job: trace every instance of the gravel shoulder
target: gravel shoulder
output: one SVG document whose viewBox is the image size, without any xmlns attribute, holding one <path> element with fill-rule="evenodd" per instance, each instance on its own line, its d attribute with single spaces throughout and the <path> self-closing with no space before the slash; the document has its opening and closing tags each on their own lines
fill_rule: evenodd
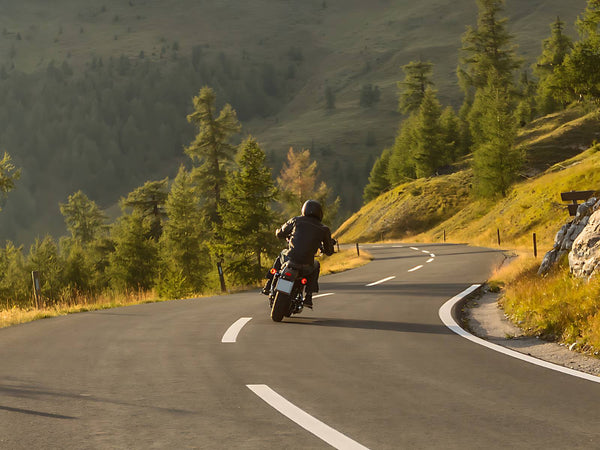
<svg viewBox="0 0 600 450">
<path fill-rule="evenodd" d="M 538 338 L 525 336 L 523 331 L 508 320 L 505 316 L 503 311 L 498 305 L 499 294 L 489 292 L 468 301 L 463 309 L 463 314 L 465 321 L 468 325 L 469 331 L 479 337 L 494 343 L 545 361 L 551 362 L 559 365 L 591 374 L 600 376 L 600 359 L 591 357 L 569 350 L 565 345 L 544 341 Z"/>
</svg>

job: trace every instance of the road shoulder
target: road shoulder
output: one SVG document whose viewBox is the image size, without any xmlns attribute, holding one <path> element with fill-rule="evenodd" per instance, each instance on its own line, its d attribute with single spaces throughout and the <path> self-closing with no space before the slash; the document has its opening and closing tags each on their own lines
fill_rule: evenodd
<svg viewBox="0 0 600 450">
<path fill-rule="evenodd" d="M 600 359 L 593 358 L 570 350 L 565 346 L 557 343 L 547 342 L 537 338 L 525 336 L 522 330 L 513 324 L 504 316 L 504 312 L 498 305 L 498 294 L 487 292 L 480 296 L 469 300 L 462 309 L 463 322 L 473 334 L 490 342 L 542 360 L 587 373 L 600 376 Z"/>
</svg>

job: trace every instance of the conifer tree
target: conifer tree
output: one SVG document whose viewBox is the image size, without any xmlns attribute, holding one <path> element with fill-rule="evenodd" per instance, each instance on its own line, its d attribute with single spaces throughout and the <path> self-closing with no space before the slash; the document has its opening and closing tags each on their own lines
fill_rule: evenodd
<svg viewBox="0 0 600 450">
<path fill-rule="evenodd" d="M 447 164 L 446 146 L 440 123 L 441 107 L 436 97 L 435 91 L 429 87 L 425 93 L 424 97 L 415 120 L 413 132 L 414 140 L 414 146 L 412 149 L 412 154 L 415 164 L 415 173 L 417 178 L 428 177 L 434 174 L 437 167 Z"/>
<path fill-rule="evenodd" d="M 500 77 L 490 77 L 487 88 L 478 90 L 475 102 L 487 105 L 480 111 L 479 123 L 481 127 L 479 131 L 479 138 L 476 142 L 473 157 L 474 186 L 476 194 L 483 197 L 506 196 L 509 188 L 514 180 L 522 162 L 522 151 L 514 145 L 516 136 L 516 119 L 510 107 L 511 103 L 511 94 Z"/>
<path fill-rule="evenodd" d="M 0 272 L 3 276 L 0 276 L 0 299 L 7 302 L 9 306 L 22 306 L 20 307 L 30 306 L 31 294 L 31 276 L 30 272 L 26 266 L 25 259 L 23 255 L 22 246 L 16 247 L 12 242 L 7 241 L 4 247 L 0 247 Z"/>
<path fill-rule="evenodd" d="M 536 104 L 541 114 L 549 114 L 565 106 L 556 100 L 557 81 L 555 77 L 557 70 L 563 63 L 565 59 L 573 47 L 573 42 L 564 32 L 564 24 L 558 16 L 556 20 L 551 26 L 551 36 L 543 41 L 542 46 L 542 53 L 534 66 L 534 73 L 538 78 L 538 84 L 536 98 Z"/>
<path fill-rule="evenodd" d="M 95 203 L 91 200 L 81 191 L 77 192 L 69 196 L 67 203 L 59 205 L 67 227 L 73 238 L 78 240 L 84 244 L 88 244 L 101 235 L 108 228 L 105 224 L 106 216 Z"/>
<path fill-rule="evenodd" d="M 563 63 L 557 70 L 556 77 L 558 88 L 555 96 L 561 101 L 584 100 L 596 103 L 600 103 L 600 0 L 589 0 L 586 9 L 576 22 L 577 29 L 581 39 L 575 43 L 572 52 L 566 56 Z"/>
<path fill-rule="evenodd" d="M 414 130 L 416 126 L 416 115 L 411 115 L 401 123 L 399 130 L 393 144 L 388 165 L 388 178 L 392 186 L 414 180 L 416 178 L 415 167 L 415 163 L 413 155 L 413 151 L 416 141 Z"/>
<path fill-rule="evenodd" d="M 399 93 L 399 111 L 405 113 L 411 113 L 418 110 L 424 98 L 427 88 L 433 86 L 431 79 L 433 68 L 433 64 L 429 62 L 419 61 L 413 61 L 401 68 L 405 74 L 405 80 L 398 83 Z"/>
<path fill-rule="evenodd" d="M 236 148 L 230 142 L 231 137 L 241 130 L 235 110 L 228 103 L 223 107 L 217 117 L 216 104 L 216 95 L 210 87 L 203 87 L 193 100 L 194 106 L 194 112 L 187 116 L 188 121 L 199 130 L 193 142 L 184 150 L 193 160 L 200 162 L 200 166 L 194 169 L 194 175 L 201 193 L 205 200 L 205 209 L 210 222 L 219 226 L 222 222 L 218 212 L 218 207 L 221 203 L 221 192 L 223 188 L 227 172 L 227 165 L 234 159 Z"/>
<path fill-rule="evenodd" d="M 5 152 L 4 155 L 0 161 L 0 197 L 4 197 L 8 192 L 14 189 L 14 185 L 15 181 L 19 179 L 20 175 L 20 170 L 17 170 L 12 162 L 9 154 Z"/>
<path fill-rule="evenodd" d="M 158 241 L 162 233 L 163 223 L 166 217 L 165 204 L 168 194 L 168 178 L 158 181 L 148 181 L 142 186 L 137 188 L 133 191 L 123 200 L 123 204 L 139 212 L 150 225 L 150 237 L 156 241 Z"/>
<path fill-rule="evenodd" d="M 256 281 L 262 278 L 264 271 L 264 262 L 263 255 L 271 257 L 277 254 L 280 244 L 274 235 L 274 231 L 281 221 L 276 213 L 271 208 L 277 193 L 270 170 L 265 164 L 266 156 L 253 137 L 248 137 L 240 146 L 238 161 L 239 169 L 231 174 L 225 190 L 226 205 L 220 211 L 223 218 L 223 226 L 222 233 L 224 249 L 232 260 L 227 267 L 234 273 L 240 282 L 249 282 Z"/>
<path fill-rule="evenodd" d="M 138 211 L 128 214 L 123 214 L 112 227 L 111 234 L 116 249 L 110 254 L 108 272 L 112 286 L 120 292 L 132 292 L 151 289 L 154 285 L 158 266 L 158 245 L 154 240 L 145 238 L 151 233 L 148 224 Z"/>
<path fill-rule="evenodd" d="M 203 228 L 202 213 L 197 186 L 193 183 L 192 175 L 181 165 L 171 188 L 165 207 L 168 218 L 164 226 L 164 230 L 160 242 L 160 249 L 161 271 L 158 287 L 160 296 L 171 298 L 179 298 L 199 292 L 207 285 L 207 273 L 209 269 L 210 261 L 209 252 L 206 245 L 206 234 Z"/>
<path fill-rule="evenodd" d="M 365 204 L 369 202 L 388 190 L 391 186 L 388 176 L 388 167 L 391 153 L 391 149 L 384 149 L 381 155 L 376 160 L 372 168 L 368 179 L 368 183 L 365 187 L 363 193 L 363 199 Z"/>
<path fill-rule="evenodd" d="M 27 266 L 28 272 L 34 271 L 39 271 L 40 275 L 40 282 L 41 294 L 47 302 L 54 303 L 58 302 L 60 293 L 63 286 L 63 279 L 62 275 L 63 263 L 59 255 L 58 247 L 53 239 L 47 235 L 42 240 L 36 238 L 35 243 L 31 246 L 27 260 Z"/>
<path fill-rule="evenodd" d="M 477 0 L 478 8 L 478 16 L 476 28 L 469 26 L 463 37 L 462 55 L 458 70 L 459 83 L 465 94 L 465 103 L 467 110 L 462 113 L 463 117 L 468 113 L 468 107 L 474 99 L 475 91 L 486 87 L 491 73 L 504 86 L 510 85 L 513 81 L 513 73 L 522 63 L 515 55 L 515 48 L 512 44 L 513 36 L 506 30 L 507 18 L 500 18 L 504 5 L 504 0 Z"/>
</svg>

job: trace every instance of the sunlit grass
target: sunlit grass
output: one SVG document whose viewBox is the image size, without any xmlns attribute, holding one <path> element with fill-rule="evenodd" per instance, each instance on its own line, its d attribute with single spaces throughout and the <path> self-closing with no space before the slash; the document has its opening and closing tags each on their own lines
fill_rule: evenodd
<svg viewBox="0 0 600 450">
<path fill-rule="evenodd" d="M 501 302 L 507 316 L 524 330 L 526 334 L 564 343 L 581 351 L 597 355 L 600 351 L 600 277 L 593 278 L 589 281 L 572 277 L 565 262 L 544 277 L 537 275 L 538 262 L 532 258 L 523 258 L 516 261 L 505 269 L 502 269 L 491 278 L 490 282 L 504 287 Z"/>
<path fill-rule="evenodd" d="M 361 249 L 360 252 L 360 257 L 355 249 L 345 250 L 327 257 L 323 257 L 321 261 L 321 275 L 336 273 L 362 266 L 370 262 L 373 258 L 371 254 Z"/>
</svg>

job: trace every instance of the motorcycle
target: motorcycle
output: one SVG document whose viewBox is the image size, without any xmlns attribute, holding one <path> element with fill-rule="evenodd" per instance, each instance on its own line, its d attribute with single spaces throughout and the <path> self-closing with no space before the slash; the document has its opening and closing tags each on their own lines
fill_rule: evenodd
<svg viewBox="0 0 600 450">
<path fill-rule="evenodd" d="M 278 271 L 275 267 L 271 268 L 270 273 L 273 277 L 269 294 L 272 321 L 281 322 L 284 317 L 291 317 L 292 314 L 298 314 L 302 312 L 304 308 L 304 301 L 306 297 L 308 280 L 307 276 L 315 269 L 313 265 L 309 264 L 298 264 L 286 258 Z M 332 238 L 332 245 L 335 246 L 338 242 Z M 319 245 L 319 250 L 322 255 L 323 247 Z"/>
<path fill-rule="evenodd" d="M 304 301 L 308 279 L 304 275 L 306 268 L 296 265 L 289 260 L 284 263 L 279 271 L 273 268 L 270 270 L 273 277 L 272 287 L 269 295 L 269 299 L 271 308 L 271 319 L 276 322 L 281 322 L 284 317 L 291 317 L 292 314 L 300 314 L 304 308 Z"/>
</svg>

